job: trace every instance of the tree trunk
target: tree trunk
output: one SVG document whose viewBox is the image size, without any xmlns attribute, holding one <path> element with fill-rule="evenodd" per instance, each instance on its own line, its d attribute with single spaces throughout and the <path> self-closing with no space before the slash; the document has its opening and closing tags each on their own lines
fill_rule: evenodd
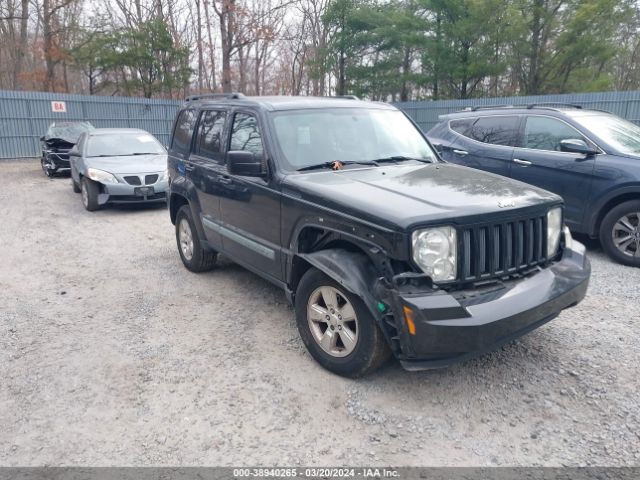
<svg viewBox="0 0 640 480">
<path fill-rule="evenodd" d="M 27 34 L 29 10 L 29 0 L 21 0 L 21 7 L 20 32 L 20 37 L 17 55 L 15 63 L 12 88 L 15 90 L 22 90 L 21 77 L 24 58 L 26 54 L 27 40 Z"/>
<path fill-rule="evenodd" d="M 55 65 L 53 57 L 53 49 L 54 45 L 52 27 L 52 10 L 50 0 L 43 0 L 43 44 L 45 64 L 46 68 L 43 89 L 48 92 L 53 91 L 54 85 L 54 75 Z"/>
<path fill-rule="evenodd" d="M 197 40 L 198 70 L 198 90 L 200 94 L 203 89 L 204 64 L 204 60 L 202 40 L 202 26 L 201 9 L 200 0 L 195 0 L 196 6 L 197 26 L 196 30 Z"/>
</svg>

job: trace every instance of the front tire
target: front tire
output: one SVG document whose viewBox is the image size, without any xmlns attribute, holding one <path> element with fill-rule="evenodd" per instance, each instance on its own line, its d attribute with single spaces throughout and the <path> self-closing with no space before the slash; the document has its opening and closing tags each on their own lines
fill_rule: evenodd
<svg viewBox="0 0 640 480">
<path fill-rule="evenodd" d="M 600 238 L 601 244 L 605 252 L 613 259 L 619 263 L 630 266 L 640 267 L 640 200 L 631 200 L 623 203 L 615 207 L 608 212 L 601 223 L 600 232 Z"/>
<path fill-rule="evenodd" d="M 75 181 L 72 174 L 71 175 L 71 180 L 72 188 L 74 193 L 81 193 L 81 188 L 79 184 Z"/>
<path fill-rule="evenodd" d="M 97 183 L 85 177 L 81 179 L 81 187 L 82 201 L 84 206 L 87 211 L 94 211 L 99 209 L 98 196 L 99 192 L 99 188 Z"/>
<path fill-rule="evenodd" d="M 58 169 L 52 169 L 47 162 L 45 156 L 41 157 L 41 166 L 43 171 L 46 176 L 50 178 L 54 176 L 57 170 Z"/>
<path fill-rule="evenodd" d="M 350 292 L 319 270 L 311 268 L 304 274 L 298 286 L 295 299 L 295 312 L 299 333 L 309 352 L 318 363 L 326 369 L 339 375 L 352 378 L 363 376 L 375 371 L 389 358 L 390 351 L 382 333 L 361 298 Z"/>
<path fill-rule="evenodd" d="M 208 271 L 214 268 L 217 260 L 217 253 L 204 249 L 200 241 L 192 216 L 190 207 L 184 204 L 177 212 L 175 224 L 176 232 L 176 239 L 179 253 L 184 266 L 189 270 L 196 273 Z"/>
</svg>

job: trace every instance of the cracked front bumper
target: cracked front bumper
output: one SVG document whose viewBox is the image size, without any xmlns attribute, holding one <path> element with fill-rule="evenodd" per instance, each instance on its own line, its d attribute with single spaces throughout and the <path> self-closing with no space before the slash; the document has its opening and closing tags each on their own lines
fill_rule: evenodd
<svg viewBox="0 0 640 480">
<path fill-rule="evenodd" d="M 401 352 L 398 357 L 403 367 L 408 370 L 416 370 L 436 368 L 459 362 L 495 349 L 521 336 L 555 318 L 562 310 L 573 306 L 582 300 L 586 293 L 590 276 L 590 264 L 585 255 L 585 247 L 574 240 L 570 248 L 566 248 L 560 261 L 526 278 L 506 282 L 489 288 L 450 293 L 442 291 L 419 295 L 401 294 L 397 290 L 393 292 L 394 312 L 402 312 L 405 305 L 414 313 L 415 334 L 410 334 L 403 317 L 398 322 Z"/>
</svg>

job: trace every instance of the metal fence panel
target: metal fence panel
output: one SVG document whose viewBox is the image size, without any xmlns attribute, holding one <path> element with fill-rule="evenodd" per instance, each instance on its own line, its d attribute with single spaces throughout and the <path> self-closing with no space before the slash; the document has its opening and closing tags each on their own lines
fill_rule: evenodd
<svg viewBox="0 0 640 480">
<path fill-rule="evenodd" d="M 523 105 L 535 103 L 545 103 L 554 102 L 580 105 L 584 107 L 605 110 L 620 116 L 640 125 L 640 91 L 630 91 L 626 92 L 609 92 L 528 96 L 473 99 L 411 102 L 397 102 L 393 104 L 407 113 L 420 127 L 423 131 L 427 132 L 438 123 L 439 115 L 456 112 L 466 107 L 488 105 Z"/>
<path fill-rule="evenodd" d="M 86 120 L 98 127 L 127 127 L 144 129 L 156 136 L 161 143 L 168 144 L 173 119 L 181 102 L 172 100 L 116 97 L 91 96 L 35 92 L 0 91 L 0 159 L 40 157 L 40 146 L 39 139 L 45 132 L 50 123 L 57 120 Z M 579 104 L 587 108 L 595 108 L 609 111 L 640 125 L 640 91 L 627 92 L 609 92 L 473 99 L 411 102 L 399 102 L 394 104 L 409 114 L 425 132 L 432 128 L 438 121 L 438 116 L 476 105 L 488 105 L 523 104 L 553 102 Z M 51 101 L 65 101 L 66 113 L 56 113 L 52 111 Z"/>
<path fill-rule="evenodd" d="M 49 125 L 55 121 L 90 121 L 95 127 L 128 128 L 140 128 L 148 131 L 157 137 L 160 142 L 166 145 L 169 140 L 169 134 L 176 111 L 182 102 L 173 100 L 75 95 L 37 92 L 0 91 L 0 159 L 39 157 L 41 153 L 39 139 L 46 131 Z M 65 102 L 66 112 L 62 113 L 53 111 L 51 101 Z"/>
</svg>

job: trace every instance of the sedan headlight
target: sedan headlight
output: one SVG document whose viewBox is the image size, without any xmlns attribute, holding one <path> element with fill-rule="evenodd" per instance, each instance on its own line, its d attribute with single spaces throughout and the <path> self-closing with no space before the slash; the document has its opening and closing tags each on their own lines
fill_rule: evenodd
<svg viewBox="0 0 640 480">
<path fill-rule="evenodd" d="M 453 280 L 456 278 L 457 266 L 457 241 L 456 230 L 452 227 L 438 227 L 414 231 L 412 235 L 412 256 L 415 263 L 428 275 L 436 282 Z"/>
<path fill-rule="evenodd" d="M 120 183 L 118 179 L 112 174 L 108 172 L 101 170 L 92 168 L 88 168 L 87 172 L 87 176 L 92 180 L 101 183 L 109 183 L 113 184 Z"/>
<path fill-rule="evenodd" d="M 547 213 L 547 258 L 552 258 L 557 253 L 559 245 L 560 237 L 562 230 L 562 209 L 558 207 L 551 210 Z"/>
<path fill-rule="evenodd" d="M 168 169 L 165 169 L 160 176 L 159 181 L 162 182 L 167 181 L 169 177 Z"/>
</svg>

